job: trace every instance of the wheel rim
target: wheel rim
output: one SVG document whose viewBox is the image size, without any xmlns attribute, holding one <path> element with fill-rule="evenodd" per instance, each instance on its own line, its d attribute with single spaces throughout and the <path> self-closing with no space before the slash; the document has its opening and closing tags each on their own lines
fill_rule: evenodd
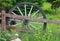
<svg viewBox="0 0 60 41">
<path fill-rule="evenodd" d="M 40 6 L 33 4 L 35 3 L 25 2 L 21 2 L 23 3 L 19 3 L 13 7 L 9 10 L 9 13 L 11 13 L 15 15 L 27 16 L 31 17 L 42 18 L 46 19 L 45 13 L 43 12 L 41 8 L 38 7 Z M 24 20 L 20 20 L 20 23 L 18 25 L 22 27 L 24 27 L 30 29 L 38 30 L 39 28 L 39 30 L 43 28 L 44 30 L 46 27 L 46 23 L 35 22 L 34 20 L 32 21 Z"/>
</svg>

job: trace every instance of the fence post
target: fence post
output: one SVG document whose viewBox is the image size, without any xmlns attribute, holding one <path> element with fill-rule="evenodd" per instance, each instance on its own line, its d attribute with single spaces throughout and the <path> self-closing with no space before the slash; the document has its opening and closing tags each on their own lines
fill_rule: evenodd
<svg viewBox="0 0 60 41">
<path fill-rule="evenodd" d="M 1 21 L 2 28 L 2 32 L 4 32 L 6 29 L 6 20 L 5 11 L 3 9 L 1 13 L 2 21 L 1 19 L 2 23 Z"/>
</svg>

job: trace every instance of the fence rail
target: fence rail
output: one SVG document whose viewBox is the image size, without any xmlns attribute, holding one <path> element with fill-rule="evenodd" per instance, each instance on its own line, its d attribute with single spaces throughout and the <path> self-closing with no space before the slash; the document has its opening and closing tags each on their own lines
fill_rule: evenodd
<svg viewBox="0 0 60 41">
<path fill-rule="evenodd" d="M 9 17 L 15 19 L 24 20 L 22 19 L 28 20 L 41 22 L 51 23 L 56 24 L 60 24 L 60 20 L 49 20 L 41 18 L 30 17 L 26 16 L 15 15 L 7 13 L 5 13 L 6 12 L 5 11 L 1 13 L 0 12 L 0 16 L 4 13 L 6 14 L 4 14 L 4 16 Z M 0 18 L 0 19 L 1 19 L 2 18 Z"/>
</svg>

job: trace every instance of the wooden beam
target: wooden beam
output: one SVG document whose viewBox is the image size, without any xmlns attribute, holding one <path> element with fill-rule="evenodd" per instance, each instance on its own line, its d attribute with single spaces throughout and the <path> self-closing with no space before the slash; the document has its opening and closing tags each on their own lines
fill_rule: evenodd
<svg viewBox="0 0 60 41">
<path fill-rule="evenodd" d="M 5 11 L 2 11 L 1 16 L 2 20 L 1 18 L 2 22 L 1 23 L 3 33 L 6 29 L 6 21 L 5 16 L 6 18 L 5 13 Z"/>
<path fill-rule="evenodd" d="M 49 20 L 41 18 L 30 17 L 26 16 L 15 15 L 7 13 L 5 13 L 6 17 L 15 18 L 15 19 L 24 20 L 22 19 L 28 20 L 41 22 L 51 23 L 56 24 L 60 24 L 60 20 L 56 21 L 58 20 Z M 0 15 L 1 17 L 1 13 Z"/>
<path fill-rule="evenodd" d="M 27 28 L 19 27 L 11 25 L 12 26 L 7 26 L 7 30 L 15 30 L 23 32 L 35 32 L 37 30 L 32 30 Z"/>
<path fill-rule="evenodd" d="M 0 19 L 2 19 L 1 16 Z"/>
</svg>

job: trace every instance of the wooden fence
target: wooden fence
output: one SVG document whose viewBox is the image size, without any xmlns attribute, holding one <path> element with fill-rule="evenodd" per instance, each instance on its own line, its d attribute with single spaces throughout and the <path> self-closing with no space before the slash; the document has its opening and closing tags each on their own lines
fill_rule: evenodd
<svg viewBox="0 0 60 41">
<path fill-rule="evenodd" d="M 3 32 L 4 31 L 6 30 L 6 19 L 4 18 L 9 17 L 15 19 L 24 20 L 22 19 L 34 21 L 43 22 L 44 24 L 44 22 L 48 23 L 59 24 L 60 24 L 60 19 L 59 21 L 53 20 L 49 20 L 41 18 L 30 17 L 26 16 L 15 15 L 7 13 L 6 14 L 4 10 L 2 10 L 2 12 L 0 14 L 0 19 L 2 20 L 1 24 Z"/>
</svg>

